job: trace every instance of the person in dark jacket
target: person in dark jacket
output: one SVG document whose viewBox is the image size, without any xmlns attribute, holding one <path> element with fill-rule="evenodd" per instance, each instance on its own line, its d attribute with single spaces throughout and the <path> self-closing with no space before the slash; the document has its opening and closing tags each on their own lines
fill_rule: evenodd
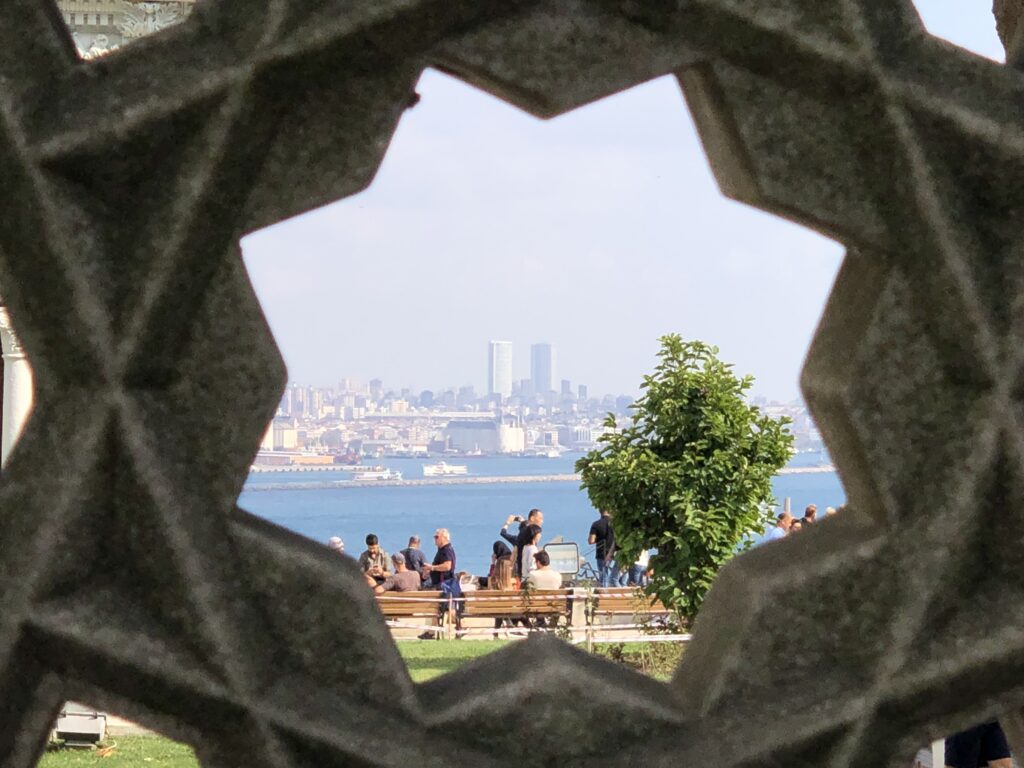
<svg viewBox="0 0 1024 768">
<path fill-rule="evenodd" d="M 525 547 L 532 543 L 533 539 L 538 531 L 542 530 L 543 514 L 541 510 L 534 508 L 528 514 L 526 518 L 510 514 L 500 532 L 500 536 L 514 546 L 513 568 L 515 576 L 522 576 L 519 561 L 521 553 Z M 508 529 L 511 523 L 519 521 L 519 527 L 516 535 L 509 534 Z M 534 526 L 536 531 L 531 530 Z"/>
<path fill-rule="evenodd" d="M 419 535 L 414 535 L 409 538 L 408 547 L 400 551 L 405 559 L 406 567 L 411 571 L 418 573 L 422 573 L 423 567 L 426 563 L 426 557 L 420 547 L 421 541 Z"/>
<path fill-rule="evenodd" d="M 511 560 L 512 553 L 510 548 L 502 541 L 495 541 L 492 548 L 491 563 L 487 578 L 488 589 L 494 589 L 490 585 L 494 575 L 495 567 L 498 561 L 504 558 Z"/>
</svg>

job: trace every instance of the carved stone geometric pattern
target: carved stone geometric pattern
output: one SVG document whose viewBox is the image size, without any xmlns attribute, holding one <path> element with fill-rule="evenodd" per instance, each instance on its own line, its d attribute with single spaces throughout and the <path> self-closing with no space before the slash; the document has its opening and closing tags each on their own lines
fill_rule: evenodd
<svg viewBox="0 0 1024 768">
<path fill-rule="evenodd" d="M 54 4 L 10 0 L 0 30 L 0 286 L 37 375 L 36 407 L 0 483 L 0 766 L 33 766 L 58 707 L 67 698 L 90 701 L 194 745 L 204 766 L 578 765 L 861 766 L 897 765 L 926 740 L 1024 704 L 1024 411 L 1024 251 L 1018 219 L 1024 204 L 1024 76 L 929 37 L 907 0 L 273 0 L 256 12 L 243 0 L 200 3 L 186 22 L 91 63 L 79 60 Z M 827 521 L 810 532 L 748 553 L 724 568 L 697 622 L 694 641 L 671 685 L 658 684 L 545 638 L 518 644 L 428 685 L 414 686 L 355 568 L 321 546 L 254 518 L 234 504 L 285 382 L 284 368 L 241 264 L 237 243 L 249 231 L 354 193 L 369 184 L 424 67 L 446 70 L 537 115 L 552 116 L 665 73 L 677 74 L 724 192 L 812 227 L 851 246 L 805 368 L 803 387 L 858 513 Z"/>
</svg>

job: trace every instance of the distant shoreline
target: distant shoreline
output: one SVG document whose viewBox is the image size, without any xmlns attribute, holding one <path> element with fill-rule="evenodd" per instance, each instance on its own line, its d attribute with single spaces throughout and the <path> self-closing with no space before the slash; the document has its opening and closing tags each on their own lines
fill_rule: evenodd
<svg viewBox="0 0 1024 768">
<path fill-rule="evenodd" d="M 283 483 L 263 483 L 244 486 L 244 491 L 316 490 L 392 487 L 414 487 L 437 486 L 510 484 L 580 482 L 580 474 L 552 474 L 548 475 L 505 476 L 463 476 L 407 479 L 397 480 L 374 480 L 318 481 Z M 786 467 L 779 471 L 778 475 L 807 474 L 826 474 L 835 472 L 834 465 L 825 465 L 810 467 Z"/>
</svg>

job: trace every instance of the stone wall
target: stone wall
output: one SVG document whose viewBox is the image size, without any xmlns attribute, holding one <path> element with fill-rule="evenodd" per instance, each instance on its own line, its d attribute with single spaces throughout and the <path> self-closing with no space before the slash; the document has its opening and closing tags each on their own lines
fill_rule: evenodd
<svg viewBox="0 0 1024 768">
<path fill-rule="evenodd" d="M 0 286 L 36 375 L 36 407 L 0 481 L 0 766 L 33 767 L 61 701 L 85 701 L 194 745 L 205 766 L 432 765 L 790 766 L 902 766 L 922 743 L 995 715 L 1015 730 L 1024 700 L 1024 385 L 1024 270 L 1018 213 L 1024 209 L 1024 75 L 929 39 L 909 0 L 276 0 L 254 15 L 251 0 L 201 2 L 186 21 L 97 62 L 79 61 L 56 8 L 39 0 L 9 0 L 0 30 Z M 540 117 L 551 117 L 662 74 L 679 78 L 723 193 L 841 240 L 849 249 L 806 363 L 802 387 L 848 491 L 853 511 L 737 558 L 722 571 L 695 625 L 694 639 L 672 683 L 663 686 L 546 637 L 514 645 L 427 685 L 414 686 L 353 563 L 237 509 L 236 499 L 285 385 L 285 370 L 242 265 L 237 242 L 244 233 L 357 192 L 369 185 L 425 66 L 441 68 Z"/>
</svg>

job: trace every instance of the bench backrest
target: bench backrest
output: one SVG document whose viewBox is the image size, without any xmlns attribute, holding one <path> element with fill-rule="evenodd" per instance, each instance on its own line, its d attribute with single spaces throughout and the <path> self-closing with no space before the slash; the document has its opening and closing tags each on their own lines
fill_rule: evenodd
<svg viewBox="0 0 1024 768">
<path fill-rule="evenodd" d="M 634 615 L 667 614 L 671 612 L 657 597 L 647 595 L 640 589 L 629 587 L 598 588 L 593 591 L 596 599 L 595 613 L 599 614 Z"/>
<path fill-rule="evenodd" d="M 565 614 L 571 610 L 571 594 L 570 590 L 537 590 L 523 591 L 481 590 L 465 593 L 464 615 L 476 616 L 508 617 Z"/>
<path fill-rule="evenodd" d="M 388 592 L 376 595 L 376 602 L 383 615 L 387 617 L 428 615 L 435 616 L 442 609 L 438 601 L 442 595 L 441 591 L 429 591 L 423 590 L 410 592 Z"/>
</svg>

